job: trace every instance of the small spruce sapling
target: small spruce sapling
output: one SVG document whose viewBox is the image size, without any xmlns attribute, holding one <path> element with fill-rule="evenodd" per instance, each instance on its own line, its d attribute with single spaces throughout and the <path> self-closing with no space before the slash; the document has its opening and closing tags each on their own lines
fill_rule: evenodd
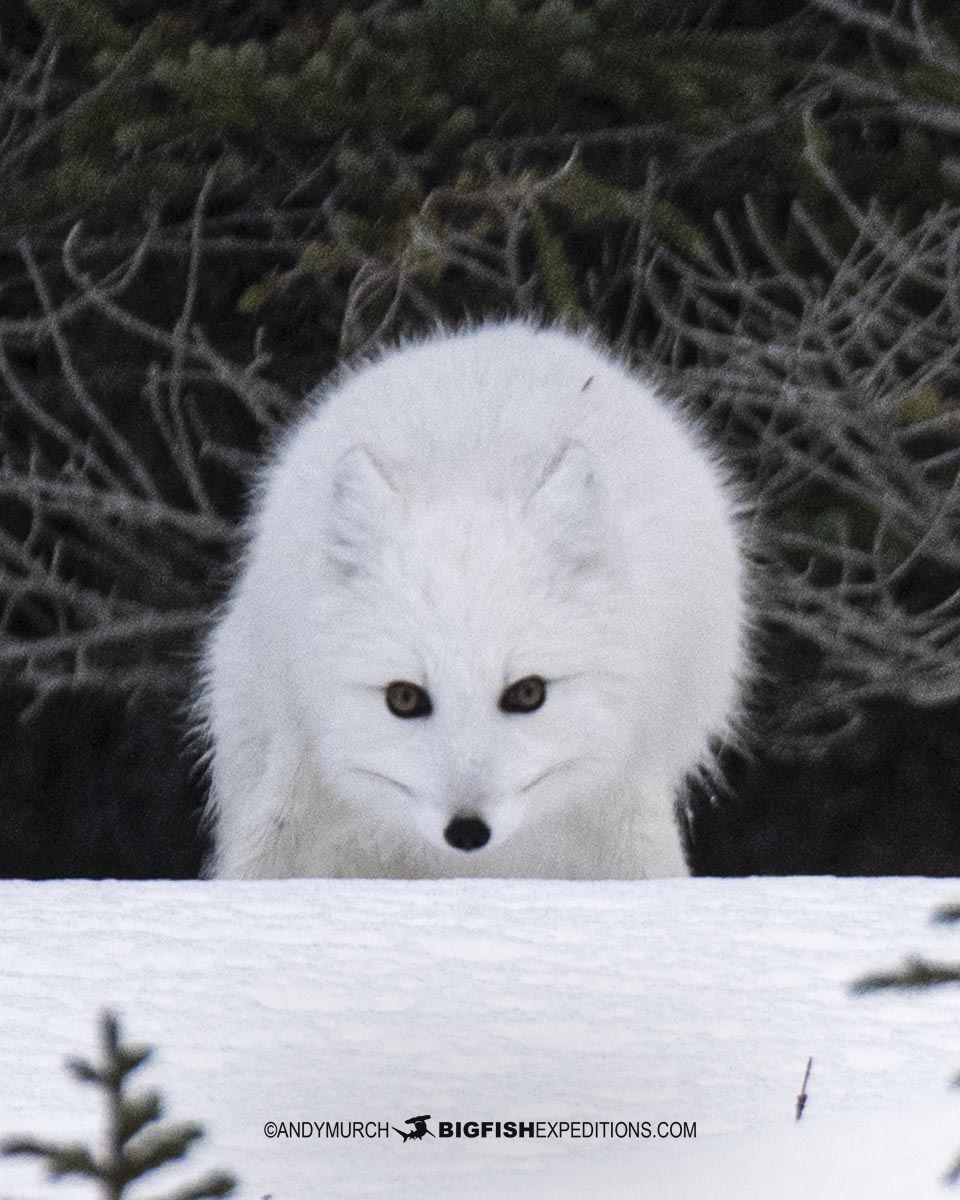
<svg viewBox="0 0 960 1200">
<path fill-rule="evenodd" d="M 117 1016 L 107 1011 L 101 1018 L 103 1061 L 98 1066 L 81 1059 L 67 1059 L 67 1067 L 78 1080 L 98 1086 L 105 1094 L 107 1105 L 107 1125 L 104 1151 L 98 1155 L 81 1144 L 58 1144 L 20 1135 L 0 1140 L 0 1154 L 11 1156 L 31 1156 L 43 1160 L 50 1178 L 54 1180 L 76 1174 L 99 1182 L 102 1200 L 126 1200 L 128 1186 L 159 1167 L 186 1157 L 192 1144 L 203 1136 L 202 1126 L 191 1122 L 161 1122 L 164 1107 L 159 1093 L 152 1091 L 129 1095 L 126 1090 L 127 1077 L 147 1060 L 152 1052 L 150 1046 L 122 1044 Z M 196 1183 L 178 1188 L 164 1200 L 212 1200 L 230 1195 L 235 1186 L 235 1178 L 224 1172 L 211 1172 Z"/>
<path fill-rule="evenodd" d="M 939 984 L 960 982 L 960 964 L 934 962 L 918 957 L 912 957 L 907 959 L 899 969 L 864 976 L 854 982 L 851 989 L 854 993 L 861 994 L 893 988 L 904 989 L 927 987 Z M 940 923 L 960 923 L 960 905 L 947 905 L 934 912 L 934 920 Z M 960 1155 L 944 1176 L 943 1182 L 951 1186 L 960 1182 Z M 960 1074 L 953 1079 L 953 1086 L 960 1087 Z"/>
</svg>

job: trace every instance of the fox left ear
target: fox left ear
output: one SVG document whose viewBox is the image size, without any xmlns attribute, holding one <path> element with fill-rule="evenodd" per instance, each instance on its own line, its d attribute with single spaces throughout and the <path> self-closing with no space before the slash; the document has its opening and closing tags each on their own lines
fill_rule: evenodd
<svg viewBox="0 0 960 1200">
<path fill-rule="evenodd" d="M 523 512 L 538 524 L 548 544 L 554 547 L 559 558 L 576 572 L 587 570 L 602 558 L 605 540 L 602 513 L 602 491 L 593 460 L 588 450 L 580 442 L 569 439 L 563 441 L 545 464 L 534 487 L 524 503 Z"/>
<path fill-rule="evenodd" d="M 355 576 L 374 555 L 382 540 L 393 510 L 399 500 L 399 489 L 385 466 L 378 460 L 367 446 L 360 444 L 349 449 L 337 463 L 333 477 L 332 508 L 327 530 L 327 552 L 344 577 Z"/>
</svg>

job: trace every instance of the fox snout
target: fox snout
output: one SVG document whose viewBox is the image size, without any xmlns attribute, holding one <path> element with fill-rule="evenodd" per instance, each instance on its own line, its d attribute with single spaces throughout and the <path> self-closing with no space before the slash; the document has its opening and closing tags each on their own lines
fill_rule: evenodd
<svg viewBox="0 0 960 1200">
<path fill-rule="evenodd" d="M 489 841 L 491 834 L 490 828 L 481 817 L 472 816 L 458 816 L 452 819 L 443 832 L 446 842 L 456 849 L 467 852 L 481 848 Z"/>
</svg>

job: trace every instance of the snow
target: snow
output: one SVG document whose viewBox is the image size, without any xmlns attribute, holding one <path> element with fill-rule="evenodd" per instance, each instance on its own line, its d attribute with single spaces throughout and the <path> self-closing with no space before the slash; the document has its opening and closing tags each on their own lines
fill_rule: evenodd
<svg viewBox="0 0 960 1200">
<path fill-rule="evenodd" d="M 216 1165 L 236 1172 L 244 1200 L 328 1197 L 602 1197 L 922 1200 L 951 1195 L 939 1181 L 960 1150 L 960 1095 L 948 1087 L 960 1067 L 960 986 L 852 996 L 850 981 L 918 954 L 947 961 L 960 959 L 960 930 L 929 922 L 934 907 L 960 899 L 957 881 L 801 878 L 582 883 L 507 881 L 53 882 L 0 884 L 0 1132 L 95 1138 L 100 1125 L 93 1094 L 62 1070 L 64 1057 L 96 1054 L 96 1014 L 107 1005 L 120 1012 L 126 1037 L 158 1047 L 138 1081 L 163 1091 L 171 1118 L 202 1120 L 209 1136 L 187 1163 L 159 1171 L 142 1193 L 155 1195 Z M 696 1139 L 424 1139 L 266 1138 L 264 1122 L 363 1120 L 399 1125 L 423 1112 L 435 1133 L 441 1121 L 696 1121 Z M 34 1162 L 0 1159 L 0 1197 L 91 1197 L 82 1182 L 47 1183 Z M 814 1059 L 804 1120 L 793 1117 L 807 1056 Z"/>
</svg>

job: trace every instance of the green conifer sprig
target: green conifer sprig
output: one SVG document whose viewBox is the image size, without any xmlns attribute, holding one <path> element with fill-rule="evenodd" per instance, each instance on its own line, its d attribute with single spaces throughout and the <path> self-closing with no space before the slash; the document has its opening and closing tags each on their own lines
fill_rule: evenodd
<svg viewBox="0 0 960 1200">
<path fill-rule="evenodd" d="M 852 984 L 852 990 L 857 994 L 893 988 L 906 989 L 930 986 L 936 984 L 955 982 L 960 982 L 960 964 L 936 963 L 917 957 L 909 959 L 897 970 L 864 976 Z"/>
<path fill-rule="evenodd" d="M 850 989 L 855 995 L 890 989 L 914 989 L 949 983 L 960 983 L 960 963 L 937 963 L 917 957 L 911 957 L 897 970 L 864 976 L 854 982 Z M 932 920 L 938 923 L 952 923 L 960 921 L 960 904 L 949 904 L 941 907 L 934 912 Z M 953 1186 L 960 1182 L 960 1155 L 943 1176 L 944 1185 Z M 953 1081 L 953 1086 L 960 1087 L 960 1074 Z"/>
<path fill-rule="evenodd" d="M 186 1157 L 192 1144 L 204 1136 L 201 1125 L 191 1122 L 161 1122 L 164 1102 L 156 1091 L 127 1094 L 127 1078 L 148 1060 L 152 1052 L 148 1046 L 122 1043 L 118 1018 L 108 1011 L 101 1017 L 102 1061 L 96 1065 L 82 1059 L 68 1059 L 66 1066 L 79 1081 L 95 1085 L 104 1092 L 107 1106 L 106 1150 L 99 1156 L 81 1144 L 63 1144 L 20 1135 L 0 1140 L 0 1155 L 33 1157 L 42 1160 L 53 1181 L 72 1174 L 98 1181 L 103 1200 L 123 1200 L 128 1186 L 159 1167 Z M 236 1180 L 226 1172 L 210 1172 L 201 1179 L 168 1194 L 163 1200 L 212 1200 L 232 1194 Z"/>
</svg>

